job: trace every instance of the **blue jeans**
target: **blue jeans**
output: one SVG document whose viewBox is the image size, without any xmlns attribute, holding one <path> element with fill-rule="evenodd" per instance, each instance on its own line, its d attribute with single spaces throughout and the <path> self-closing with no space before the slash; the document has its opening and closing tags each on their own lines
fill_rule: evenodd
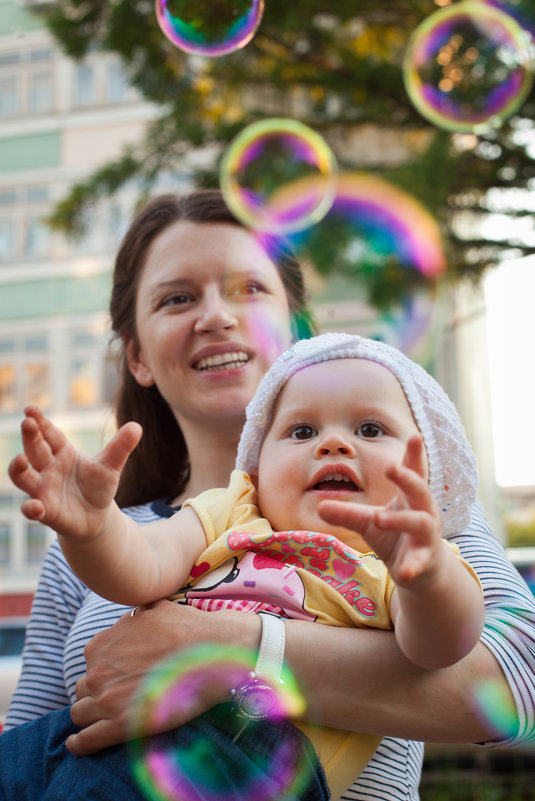
<svg viewBox="0 0 535 801">
<path fill-rule="evenodd" d="M 0 801 L 146 801 L 157 796 L 141 789 L 132 772 L 132 757 L 137 753 L 145 753 L 149 745 L 154 746 L 153 753 L 183 754 L 188 758 L 179 762 L 187 777 L 176 791 L 177 798 L 189 797 L 193 801 L 256 801 L 260 798 L 273 801 L 329 801 L 330 795 L 323 771 L 310 741 L 295 727 L 285 721 L 248 723 L 242 731 L 243 722 L 235 716 L 230 705 L 218 706 L 187 724 L 172 731 L 130 744 L 114 746 L 85 757 L 74 757 L 64 746 L 67 735 L 80 731 L 71 721 L 69 710 L 56 711 L 0 735 Z M 281 773 L 272 755 L 281 751 L 281 743 L 290 758 L 286 760 L 290 767 L 295 757 L 296 772 L 306 777 L 299 787 L 286 783 L 281 787 Z"/>
</svg>

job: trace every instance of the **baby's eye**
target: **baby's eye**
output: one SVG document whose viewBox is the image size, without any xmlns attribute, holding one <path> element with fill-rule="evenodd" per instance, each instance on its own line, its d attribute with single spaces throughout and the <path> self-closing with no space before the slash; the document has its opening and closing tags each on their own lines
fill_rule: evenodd
<svg viewBox="0 0 535 801">
<path fill-rule="evenodd" d="M 379 424 L 371 422 L 366 422 L 359 426 L 356 432 L 357 436 L 365 438 L 376 438 L 380 437 L 385 433 L 383 428 Z"/>
<path fill-rule="evenodd" d="M 308 425 L 300 425 L 293 428 L 290 433 L 290 438 L 296 440 L 307 440 L 315 437 L 317 433 L 314 428 Z"/>
</svg>

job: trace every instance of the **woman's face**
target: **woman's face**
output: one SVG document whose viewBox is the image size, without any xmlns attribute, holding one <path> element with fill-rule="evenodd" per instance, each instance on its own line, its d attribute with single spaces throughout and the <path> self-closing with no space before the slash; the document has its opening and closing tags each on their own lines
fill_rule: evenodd
<svg viewBox="0 0 535 801">
<path fill-rule="evenodd" d="M 225 223 L 198 223 L 180 221 L 165 229 L 152 243 L 141 275 L 136 304 L 137 343 L 128 342 L 126 348 L 131 371 L 138 382 L 146 387 L 156 384 L 182 426 L 189 421 L 208 426 L 219 421 L 229 424 L 233 418 L 241 426 L 246 405 L 252 397 L 261 378 L 275 359 L 291 342 L 289 306 L 285 290 L 276 268 L 263 249 L 245 229 Z"/>
</svg>

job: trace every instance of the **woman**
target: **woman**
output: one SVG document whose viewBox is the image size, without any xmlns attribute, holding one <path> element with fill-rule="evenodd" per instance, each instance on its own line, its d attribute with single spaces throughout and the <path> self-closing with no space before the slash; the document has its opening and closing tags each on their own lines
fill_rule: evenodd
<svg viewBox="0 0 535 801">
<path fill-rule="evenodd" d="M 290 340 L 289 312 L 305 311 L 303 284 L 296 265 L 287 253 L 263 250 L 229 213 L 218 192 L 196 193 L 184 200 L 158 199 L 142 211 L 127 234 L 117 258 L 111 308 L 113 328 L 124 344 L 125 355 L 117 408 L 118 424 L 134 418 L 144 426 L 142 448 L 132 456 L 117 498 L 139 522 L 170 514 L 185 498 L 210 487 L 227 485 L 246 406 L 263 372 Z M 485 591 L 487 625 L 480 644 L 459 665 L 440 671 L 422 672 L 403 659 L 390 632 L 339 630 L 292 621 L 287 628 L 286 658 L 326 725 L 372 733 L 388 732 L 371 763 L 345 796 L 349 799 L 417 799 L 423 746 L 413 740 L 476 742 L 499 740 L 514 744 L 534 735 L 535 675 L 531 647 L 535 640 L 535 605 L 528 590 L 509 563 L 478 510 L 468 531 L 454 540 L 478 571 Z M 72 718 L 83 730 L 68 741 L 73 754 L 87 754 L 126 740 L 129 703 L 140 678 L 160 659 L 182 647 L 201 641 L 230 642 L 258 649 L 260 631 L 257 616 L 223 611 L 216 615 L 164 601 L 114 623 L 125 610 L 94 597 L 76 580 L 54 544 L 45 562 L 29 626 L 23 673 L 5 729 L 73 702 Z M 481 679 L 493 680 L 518 709 L 519 725 L 513 735 L 499 734 L 474 712 L 474 693 Z M 204 706 L 224 700 L 224 688 Z M 228 271 L 243 276 L 236 283 L 227 276 Z"/>
</svg>

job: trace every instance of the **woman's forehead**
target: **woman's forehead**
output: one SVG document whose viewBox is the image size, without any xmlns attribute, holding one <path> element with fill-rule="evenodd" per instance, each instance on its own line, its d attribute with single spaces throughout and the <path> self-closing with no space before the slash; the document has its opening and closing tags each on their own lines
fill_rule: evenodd
<svg viewBox="0 0 535 801">
<path fill-rule="evenodd" d="M 246 229 L 227 223 L 197 223 L 181 220 L 167 227 L 153 241 L 147 253 L 146 266 L 150 272 L 159 269 L 178 270 L 187 273 L 192 270 L 196 275 L 202 268 L 223 270 L 236 269 L 243 270 L 254 267 L 258 269 L 277 272 L 277 268 L 265 251 L 253 236 Z"/>
</svg>

